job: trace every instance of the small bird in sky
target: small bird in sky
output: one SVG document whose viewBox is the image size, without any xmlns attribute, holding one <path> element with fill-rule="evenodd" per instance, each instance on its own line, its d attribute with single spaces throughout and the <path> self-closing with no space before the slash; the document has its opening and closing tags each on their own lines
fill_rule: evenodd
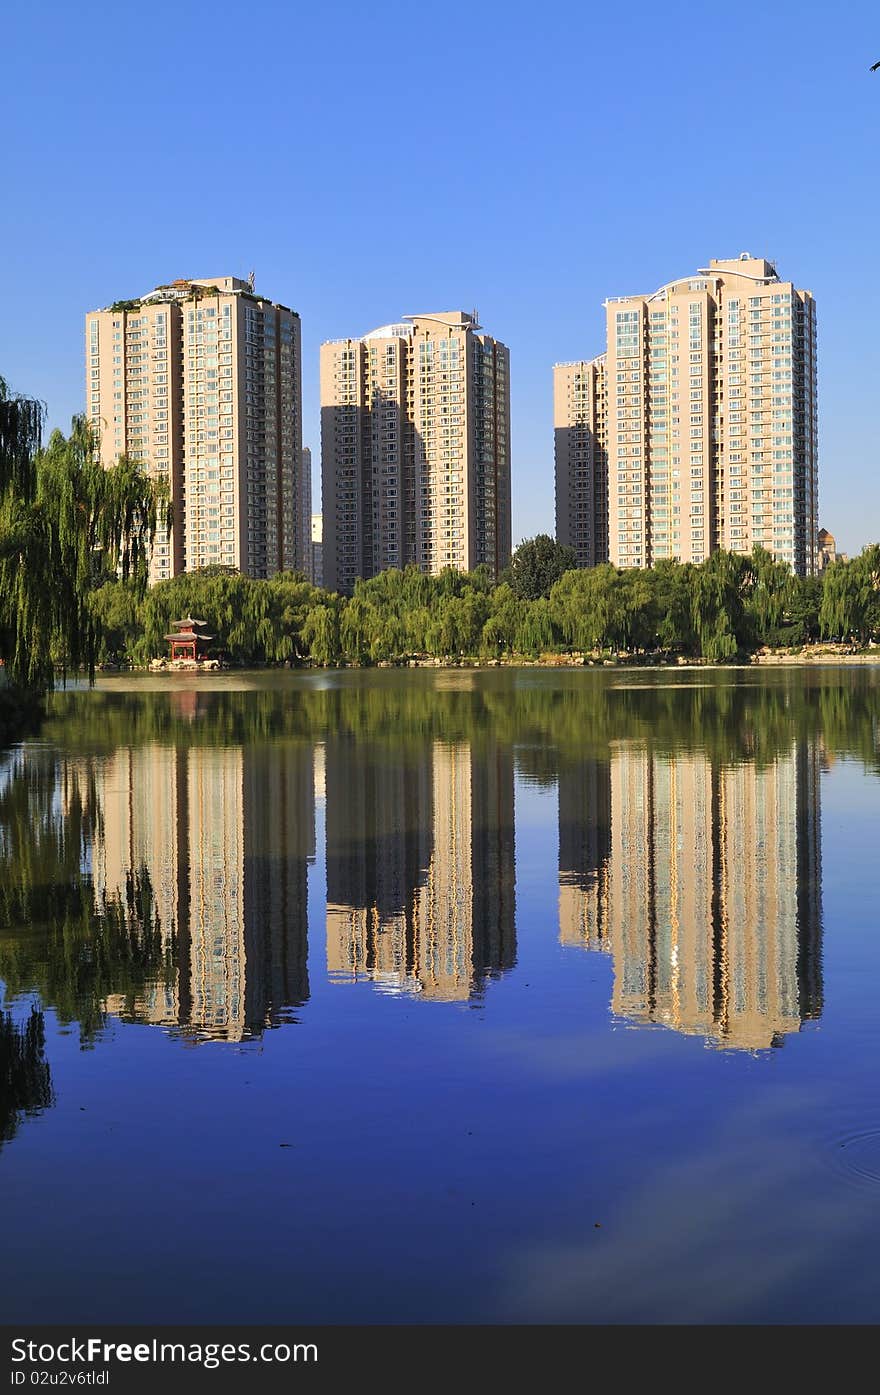
<svg viewBox="0 0 880 1395">
<path fill-rule="evenodd" d="M 871 66 L 870 71 L 876 71 L 880 66 L 880 61 L 879 61 Z"/>
</svg>

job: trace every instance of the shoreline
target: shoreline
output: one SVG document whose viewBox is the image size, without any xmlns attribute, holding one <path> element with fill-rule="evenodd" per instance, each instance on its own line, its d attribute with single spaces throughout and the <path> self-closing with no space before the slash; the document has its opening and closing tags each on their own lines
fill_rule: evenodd
<svg viewBox="0 0 880 1395">
<path fill-rule="evenodd" d="M 218 665 L 214 660 L 205 665 L 197 664 L 163 667 L 149 665 L 98 669 L 98 675 L 103 678 L 141 674 L 156 677 L 197 676 L 242 672 L 310 672 L 433 669 L 469 671 L 512 668 L 571 669 L 623 669 L 653 671 L 689 668 L 714 669 L 789 666 L 811 667 L 880 665 L 880 650 L 851 652 L 848 648 L 833 649 L 825 646 L 816 646 L 815 650 L 807 649 L 796 652 L 766 651 L 719 661 L 687 656 L 627 656 L 606 657 L 594 654 L 549 654 L 536 658 L 514 656 L 495 659 L 416 657 L 396 661 L 384 660 L 369 664 L 341 662 L 329 665 L 302 664 Z"/>
<path fill-rule="evenodd" d="M 778 653 L 756 654 L 751 657 L 750 665 L 772 665 L 795 664 L 807 665 L 826 664 L 844 666 L 864 664 L 880 664 L 880 648 L 874 652 L 860 652 L 853 654 L 822 653 L 818 654 L 803 653 L 795 654 Z"/>
</svg>

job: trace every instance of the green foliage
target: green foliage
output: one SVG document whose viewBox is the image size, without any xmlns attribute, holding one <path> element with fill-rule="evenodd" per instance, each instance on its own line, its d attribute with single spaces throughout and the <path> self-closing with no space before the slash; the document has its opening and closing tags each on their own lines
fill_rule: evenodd
<svg viewBox="0 0 880 1395">
<path fill-rule="evenodd" d="M 508 583 L 502 582 L 494 591 L 490 598 L 490 612 L 483 626 L 481 651 L 488 657 L 496 657 L 506 652 L 515 652 L 525 604 L 519 600 Z"/>
<path fill-rule="evenodd" d="M 0 377 L 0 489 L 4 494 L 10 491 L 23 503 L 30 502 L 35 486 L 33 460 L 40 444 L 44 410 L 43 405 L 35 400 L 10 393 L 5 381 Z"/>
<path fill-rule="evenodd" d="M 767 645 L 796 645 L 822 636 L 865 643 L 880 633 L 880 546 L 874 545 L 850 562 L 835 562 L 822 577 L 798 578 L 760 546 L 749 556 L 717 550 L 701 566 L 662 560 L 654 569 L 573 568 L 574 553 L 545 534 L 523 541 L 498 585 L 484 566 L 468 574 L 449 568 L 431 576 L 410 565 L 357 583 L 351 597 L 329 594 L 291 571 L 257 582 L 227 567 L 211 566 L 146 588 L 149 550 L 157 530 L 171 527 L 170 501 L 137 464 L 123 457 L 109 470 L 98 459 L 95 435 L 83 417 L 74 420 L 69 438 L 56 431 L 44 450 L 39 446 L 43 412 L 39 403 L 13 395 L 0 378 L 0 655 L 7 677 L 31 694 L 50 688 L 56 671 L 85 670 L 91 675 L 96 662 L 145 664 L 166 652 L 173 621 L 191 615 L 206 622 L 214 654 L 237 664 L 398 664 L 425 657 L 454 662 L 465 659 L 539 656 L 559 649 L 577 653 L 682 654 L 719 662 Z"/>
<path fill-rule="evenodd" d="M 516 549 L 507 572 L 506 577 L 515 595 L 523 600 L 536 600 L 542 597 L 549 597 L 552 587 L 565 573 L 576 566 L 576 555 L 573 548 L 559 543 L 546 534 L 539 534 L 535 538 L 523 540 Z"/>
<path fill-rule="evenodd" d="M 322 594 L 298 573 L 282 572 L 265 582 L 255 581 L 223 566 L 210 566 L 158 583 L 149 590 L 137 615 L 138 629 L 129 636 L 129 650 L 141 663 L 168 652 L 166 637 L 172 630 L 173 621 L 189 616 L 206 621 L 215 653 L 224 653 L 233 662 L 247 665 L 297 661 L 308 655 L 308 645 L 301 638 L 307 614 Z"/>
<path fill-rule="evenodd" d="M 306 612 L 301 632 L 302 642 L 315 663 L 321 666 L 330 666 L 336 661 L 340 652 L 339 611 L 337 607 L 322 602 L 314 605 Z"/>
<path fill-rule="evenodd" d="M 693 568 L 692 621 L 702 656 L 713 661 L 730 659 L 747 646 L 750 628 L 746 618 L 746 595 L 754 585 L 754 571 L 751 559 L 719 549 L 702 564 Z"/>
<path fill-rule="evenodd" d="M 97 637 L 97 663 L 120 663 L 129 657 L 133 638 L 139 629 L 138 596 L 136 590 L 129 582 L 109 581 L 91 591 L 88 597 L 88 606 Z"/>
<path fill-rule="evenodd" d="M 146 868 L 132 868 L 120 892 L 98 899 L 90 873 L 84 867 L 83 850 L 102 826 L 103 812 L 96 792 L 94 767 L 74 764 L 58 772 L 55 752 L 33 747 L 27 756 L 19 754 L 12 777 L 0 793 L 0 833 L 5 851 L 0 870 L 0 974 L 11 998 L 37 990 L 43 1003 L 52 1003 L 62 1022 L 78 1021 L 83 1044 L 93 1040 L 103 1028 L 107 995 L 122 992 L 132 999 L 143 992 L 148 981 L 163 981 L 174 950 L 174 928 L 160 925 L 153 889 Z M 53 794 L 60 772 L 65 798 L 60 809 Z"/>
<path fill-rule="evenodd" d="M 600 650 L 606 648 L 619 649 L 625 645 L 634 619 L 630 609 L 634 593 L 634 581 L 629 573 L 620 571 L 609 564 L 603 564 L 594 568 L 567 572 L 552 588 L 549 600 L 552 617 L 567 644 L 578 651 Z M 640 589 L 641 599 L 647 599 L 652 583 L 646 572 L 647 582 Z"/>
<path fill-rule="evenodd" d="M 821 631 L 824 637 L 856 641 L 865 645 L 871 637 L 880 634 L 880 545 L 874 544 L 865 548 L 859 556 L 846 562 L 838 561 L 831 564 L 825 573 L 819 617 Z"/>
<path fill-rule="evenodd" d="M 745 609 L 750 621 L 753 636 L 766 636 L 781 625 L 792 590 L 793 575 L 786 563 L 777 560 L 763 547 L 755 545 L 750 560 L 752 574 L 745 577 Z"/>
<path fill-rule="evenodd" d="M 657 639 L 662 650 L 668 652 L 675 651 L 697 653 L 697 641 L 693 623 L 691 598 L 694 585 L 692 565 L 663 560 L 653 570 L 654 602 L 657 619 Z"/>
<path fill-rule="evenodd" d="M 523 607 L 518 625 L 515 632 L 514 645 L 516 652 L 533 657 L 537 657 L 553 648 L 556 642 L 556 633 L 550 603 L 547 598 L 541 597 Z"/>
<path fill-rule="evenodd" d="M 101 644 L 89 595 L 109 574 L 117 574 L 140 594 L 146 589 L 148 552 L 158 528 L 171 525 L 166 498 L 139 465 L 123 457 L 112 468 L 104 469 L 98 456 L 96 435 L 84 417 L 74 418 L 69 438 L 55 430 L 45 450 L 38 447 L 43 410 L 31 400 L 12 396 L 0 380 L 0 655 L 10 680 L 35 693 L 52 686 L 56 670 L 85 669 L 91 677 Z"/>
<path fill-rule="evenodd" d="M 788 634 L 789 638 L 781 643 L 801 644 L 818 640 L 821 634 L 820 619 L 820 610 L 823 594 L 823 579 L 820 575 L 802 578 L 792 577 L 781 631 L 770 631 L 766 641 L 771 644 L 775 643 L 773 635 L 780 632 Z"/>
</svg>

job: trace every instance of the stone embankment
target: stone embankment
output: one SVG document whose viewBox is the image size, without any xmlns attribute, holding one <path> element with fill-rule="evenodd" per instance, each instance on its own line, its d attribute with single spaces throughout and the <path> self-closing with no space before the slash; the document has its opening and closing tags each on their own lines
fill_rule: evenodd
<svg viewBox="0 0 880 1395">
<path fill-rule="evenodd" d="M 763 649 L 752 655 L 752 663 L 768 665 L 797 664 L 880 664 L 880 646 L 872 644 L 864 651 L 853 646 L 844 644 L 808 645 L 795 651 Z"/>
<path fill-rule="evenodd" d="M 226 666 L 218 659 L 203 659 L 199 660 L 187 659 L 179 659 L 171 660 L 162 658 L 152 659 L 149 665 L 149 671 L 154 673 L 165 672 L 210 672 L 218 670 Z"/>
</svg>

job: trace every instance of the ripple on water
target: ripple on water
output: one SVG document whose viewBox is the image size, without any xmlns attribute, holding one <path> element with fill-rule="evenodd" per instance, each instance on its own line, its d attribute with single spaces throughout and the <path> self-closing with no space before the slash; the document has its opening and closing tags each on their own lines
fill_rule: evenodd
<svg viewBox="0 0 880 1395">
<path fill-rule="evenodd" d="M 835 1139 L 833 1150 L 835 1168 L 847 1181 L 863 1187 L 880 1187 L 880 1127 L 848 1133 Z"/>
</svg>

